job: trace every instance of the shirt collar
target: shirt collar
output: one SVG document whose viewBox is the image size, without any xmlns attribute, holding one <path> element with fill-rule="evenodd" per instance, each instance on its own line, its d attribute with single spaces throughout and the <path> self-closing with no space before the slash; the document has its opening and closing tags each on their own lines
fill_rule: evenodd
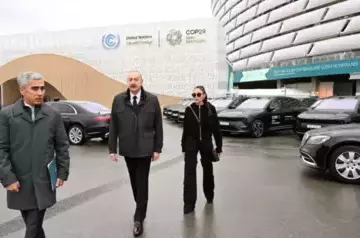
<svg viewBox="0 0 360 238">
<path fill-rule="evenodd" d="M 134 96 L 137 96 L 137 99 L 140 99 L 141 94 L 141 90 L 139 90 L 139 92 L 135 95 L 131 92 L 130 93 L 130 97 L 133 98 Z"/>
<path fill-rule="evenodd" d="M 33 108 L 35 107 L 28 104 L 24 101 L 24 106 L 26 107 Z"/>
</svg>

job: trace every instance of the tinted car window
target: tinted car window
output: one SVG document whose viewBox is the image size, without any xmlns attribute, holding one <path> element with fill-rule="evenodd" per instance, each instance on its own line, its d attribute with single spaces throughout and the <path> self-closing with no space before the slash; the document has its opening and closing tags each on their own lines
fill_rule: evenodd
<svg viewBox="0 0 360 238">
<path fill-rule="evenodd" d="M 267 105 L 269 103 L 270 99 L 249 99 L 239 105 L 237 108 L 238 109 L 264 109 Z"/>
<path fill-rule="evenodd" d="M 275 111 L 280 110 L 281 108 L 281 101 L 283 101 L 279 98 L 274 98 L 276 99 L 273 99 L 269 106 L 271 108 Z"/>
<path fill-rule="evenodd" d="M 291 109 L 299 106 L 300 105 L 300 101 L 296 99 L 292 98 L 284 98 L 282 99 L 283 107 L 286 109 Z"/>
<path fill-rule="evenodd" d="M 66 104 L 60 103 L 53 103 L 55 104 L 51 104 L 51 105 L 54 109 L 60 113 L 75 113 L 74 109 L 70 106 Z"/>
<path fill-rule="evenodd" d="M 93 113 L 99 113 L 103 112 L 107 113 L 110 112 L 110 109 L 100 104 L 93 102 L 81 102 L 83 103 L 79 103 L 79 105 L 88 111 L 92 112 Z"/>
<path fill-rule="evenodd" d="M 305 108 L 312 106 L 316 101 L 317 103 L 317 99 L 315 98 L 306 98 L 302 100 L 301 101 L 300 107 L 307 107 Z"/>
<path fill-rule="evenodd" d="M 358 100 L 349 98 L 351 99 L 345 98 L 347 99 L 327 99 L 323 100 L 315 106 L 314 110 L 348 110 L 355 111 L 358 103 Z"/>
</svg>

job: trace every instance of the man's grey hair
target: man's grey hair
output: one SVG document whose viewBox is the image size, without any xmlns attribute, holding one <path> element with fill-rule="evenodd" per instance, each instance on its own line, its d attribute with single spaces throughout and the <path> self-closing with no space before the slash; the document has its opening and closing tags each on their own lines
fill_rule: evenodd
<svg viewBox="0 0 360 238">
<path fill-rule="evenodd" d="M 17 82 L 19 86 L 19 87 L 23 87 L 27 85 L 28 85 L 29 81 L 32 80 L 39 80 L 43 79 L 43 77 L 40 73 L 34 72 L 22 72 L 17 78 Z"/>
<path fill-rule="evenodd" d="M 132 73 L 138 73 L 139 74 L 141 79 L 143 79 L 143 77 L 142 73 L 138 70 L 134 69 L 135 70 L 131 70 L 127 72 L 127 74 Z"/>
</svg>

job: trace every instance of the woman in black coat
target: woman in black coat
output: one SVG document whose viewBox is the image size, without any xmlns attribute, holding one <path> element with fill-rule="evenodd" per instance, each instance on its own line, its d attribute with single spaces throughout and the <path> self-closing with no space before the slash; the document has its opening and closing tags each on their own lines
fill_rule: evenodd
<svg viewBox="0 0 360 238">
<path fill-rule="evenodd" d="M 214 197 L 214 181 L 213 166 L 212 162 L 222 153 L 222 137 L 216 110 L 212 104 L 208 102 L 206 92 L 203 86 L 198 86 L 194 88 L 192 95 L 195 100 L 196 101 L 186 108 L 185 113 L 183 132 L 181 141 L 182 151 L 185 155 L 184 182 L 183 198 L 184 200 L 184 213 L 187 214 L 194 211 L 197 197 L 196 166 L 197 168 L 197 155 L 200 151 L 201 158 L 201 162 L 203 169 L 203 188 L 208 204 L 212 204 Z M 215 139 L 216 145 L 215 151 L 212 142 L 212 135 Z"/>
</svg>

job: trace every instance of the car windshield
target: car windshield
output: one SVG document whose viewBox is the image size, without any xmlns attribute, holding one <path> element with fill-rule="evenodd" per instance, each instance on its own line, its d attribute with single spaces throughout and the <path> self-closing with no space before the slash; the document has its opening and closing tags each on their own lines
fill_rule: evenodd
<svg viewBox="0 0 360 238">
<path fill-rule="evenodd" d="M 315 102 L 309 107 L 314 108 L 318 105 L 318 104 L 322 102 L 324 100 L 319 100 Z"/>
<path fill-rule="evenodd" d="M 230 103 L 229 107 L 230 109 L 234 109 L 238 107 L 240 104 L 241 103 L 246 100 L 246 99 L 242 97 L 238 97 L 240 98 L 237 98 Z"/>
<path fill-rule="evenodd" d="M 317 102 L 317 99 L 315 98 L 304 98 L 306 99 L 302 99 L 300 105 L 300 107 L 309 107 L 313 105 L 315 104 L 313 103 Z"/>
<path fill-rule="evenodd" d="M 345 98 L 346 99 L 337 99 L 333 98 L 335 99 L 327 99 L 323 100 L 313 107 L 316 110 L 346 110 L 353 111 L 355 110 L 359 100 L 350 98 L 349 99 Z"/>
<path fill-rule="evenodd" d="M 269 102 L 271 100 L 266 98 L 262 99 L 258 99 L 252 98 L 254 99 L 249 99 L 240 104 L 237 108 L 238 109 L 264 109 Z"/>
<path fill-rule="evenodd" d="M 92 102 L 83 102 L 79 103 L 80 106 L 93 113 L 110 113 L 110 109 L 98 103 Z"/>
<path fill-rule="evenodd" d="M 212 102 L 213 106 L 218 107 L 227 107 L 232 101 L 232 99 L 217 99 L 219 100 L 214 100 L 216 101 Z"/>
</svg>

